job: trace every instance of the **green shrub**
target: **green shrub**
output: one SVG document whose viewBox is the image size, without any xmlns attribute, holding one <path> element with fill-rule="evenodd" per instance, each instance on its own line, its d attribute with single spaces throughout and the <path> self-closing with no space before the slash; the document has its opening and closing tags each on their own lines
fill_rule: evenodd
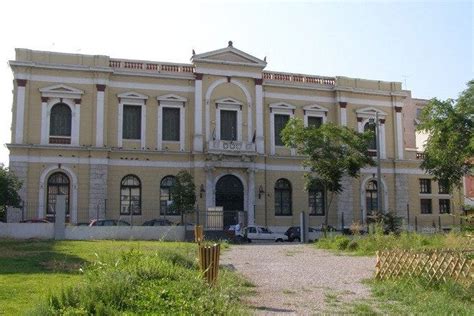
<svg viewBox="0 0 474 316">
<path fill-rule="evenodd" d="M 80 315 L 153 314 L 238 314 L 245 313 L 238 299 L 245 285 L 234 276 L 226 272 L 222 272 L 219 277 L 219 284 L 211 288 L 201 277 L 193 257 L 170 249 L 166 249 L 152 254 L 144 254 L 135 250 L 120 254 L 100 257 L 91 265 L 84 269 L 84 282 L 74 287 L 66 288 L 59 293 L 50 295 L 48 300 L 35 310 L 33 314 L 46 315 L 57 315 L 61 314 Z"/>
<path fill-rule="evenodd" d="M 424 234 L 404 232 L 397 234 L 392 233 L 387 235 L 380 233 L 380 229 L 375 229 L 376 233 L 360 236 L 355 236 L 352 240 L 345 236 L 340 235 L 333 237 L 321 238 L 315 246 L 319 248 L 340 251 L 346 251 L 358 255 L 374 255 L 378 250 L 403 249 L 428 249 L 451 248 L 464 248 L 469 247 L 469 239 L 465 234 L 461 233 L 451 232 L 447 234 Z"/>
<path fill-rule="evenodd" d="M 345 250 L 347 247 L 350 241 L 349 238 L 348 238 L 344 236 L 337 236 L 336 241 L 336 246 L 338 250 Z"/>
<path fill-rule="evenodd" d="M 348 251 L 353 251 L 357 250 L 359 246 L 357 241 L 356 240 L 352 240 L 348 243 L 347 248 Z"/>
</svg>

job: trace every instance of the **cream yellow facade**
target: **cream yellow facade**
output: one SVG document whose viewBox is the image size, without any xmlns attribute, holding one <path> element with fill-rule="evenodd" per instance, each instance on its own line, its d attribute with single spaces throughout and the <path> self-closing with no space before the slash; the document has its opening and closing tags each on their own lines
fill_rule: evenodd
<svg viewBox="0 0 474 316">
<path fill-rule="evenodd" d="M 70 222 L 86 222 L 94 218 L 118 218 L 122 216 L 123 192 L 121 183 L 127 175 L 134 175 L 140 182 L 140 211 L 132 217 L 137 224 L 161 216 L 162 180 L 185 168 L 193 174 L 198 193 L 197 206 L 201 211 L 214 207 L 223 200 L 215 195 L 221 177 L 232 175 L 237 178 L 241 201 L 235 201 L 247 215 L 248 222 L 280 228 L 298 224 L 301 211 L 310 212 L 309 197 L 303 186 L 302 158 L 276 142 L 275 121 L 283 115 L 300 118 L 307 122 L 310 117 L 319 117 L 323 122 L 333 122 L 362 131 L 366 123 L 378 113 L 380 121 L 382 185 L 382 206 L 404 217 L 413 225 L 416 217 L 418 225 L 431 225 L 435 222 L 447 227 L 453 224 L 451 215 L 439 213 L 438 199 L 449 199 L 451 213 L 456 210 L 457 197 L 449 194 L 438 194 L 437 184 L 432 180 L 432 193 L 420 193 L 420 178 L 429 179 L 420 169 L 406 126 L 406 109 L 411 101 L 410 92 L 402 90 L 400 83 L 342 77 L 330 77 L 265 71 L 266 62 L 239 50 L 230 43 L 228 47 L 214 51 L 193 55 L 189 64 L 174 64 L 146 61 L 115 59 L 109 57 L 34 51 L 26 49 L 16 49 L 16 59 L 10 62 L 14 77 L 14 98 L 12 114 L 12 139 L 8 147 L 10 151 L 10 168 L 25 182 L 20 192 L 29 216 L 46 217 L 51 190 L 50 176 L 59 172 L 65 175 L 68 182 Z M 338 228 L 349 226 L 352 221 L 365 221 L 367 214 L 367 184 L 375 179 L 376 168 L 363 168 L 359 179 L 344 178 L 344 192 L 336 197 L 328 210 L 330 224 Z M 65 104 L 70 112 L 69 133 L 65 136 L 52 135 L 52 110 L 58 104 Z M 289 202 L 284 215 L 277 214 L 276 197 L 282 195 L 275 187 L 278 179 L 286 179 L 290 185 Z M 166 123 L 165 109 L 178 109 L 179 117 L 173 121 L 178 138 L 168 142 L 163 132 Z M 124 117 L 131 105 L 139 112 L 137 138 L 124 137 L 128 122 Z M 432 199 L 432 214 L 420 214 L 420 199 Z M 319 226 L 324 220 L 324 215 L 309 215 L 310 226 Z M 232 138 L 223 135 L 230 132 Z"/>
</svg>

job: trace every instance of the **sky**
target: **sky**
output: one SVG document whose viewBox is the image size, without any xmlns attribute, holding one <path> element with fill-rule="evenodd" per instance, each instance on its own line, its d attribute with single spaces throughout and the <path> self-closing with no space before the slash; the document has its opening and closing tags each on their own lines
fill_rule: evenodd
<svg viewBox="0 0 474 316">
<path fill-rule="evenodd" d="M 105 55 L 120 58 L 188 63 L 193 49 L 199 53 L 226 47 L 229 40 L 233 41 L 235 47 L 259 58 L 267 57 L 267 70 L 334 76 L 341 76 L 402 82 L 403 88 L 411 90 L 414 97 L 423 98 L 455 99 L 474 75 L 473 1 L 241 1 L 141 1 L 115 1 L 83 0 L 79 1 L 25 0 L 18 1 L 6 0 L 0 4 L 0 162 L 8 165 L 8 150 L 3 144 L 11 142 L 11 110 L 13 99 L 13 76 L 7 61 L 15 58 L 14 48 L 22 48 L 84 54 Z"/>
</svg>

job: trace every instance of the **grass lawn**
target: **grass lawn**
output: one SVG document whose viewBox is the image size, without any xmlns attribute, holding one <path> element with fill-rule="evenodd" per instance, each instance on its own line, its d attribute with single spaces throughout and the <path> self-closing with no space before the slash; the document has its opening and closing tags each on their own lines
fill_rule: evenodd
<svg viewBox="0 0 474 316">
<path fill-rule="evenodd" d="M 247 292 L 247 284 L 232 273 L 224 270 L 220 271 L 219 286 L 210 289 L 200 278 L 196 264 L 196 245 L 186 243 L 176 243 L 124 241 L 13 241 L 0 240 L 0 314 L 11 315 L 19 315 L 34 310 L 33 314 L 62 314 L 68 312 L 72 314 L 86 314 L 92 311 L 106 314 L 127 313 L 161 313 L 167 310 L 173 310 L 179 313 L 199 313 L 200 308 L 208 308 L 216 313 L 228 310 L 245 311 L 237 298 Z M 125 289 L 140 296 L 132 302 L 126 301 L 125 296 L 131 296 Z M 148 306 L 146 302 L 153 302 L 154 306 Z"/>
<path fill-rule="evenodd" d="M 431 284 L 420 278 L 408 280 L 367 280 L 373 296 L 369 299 L 349 304 L 340 303 L 336 309 L 350 314 L 371 315 L 399 314 L 404 315 L 474 315 L 474 288 L 464 288 L 460 285 L 453 282 Z M 320 239 L 315 245 L 319 248 L 331 250 L 342 254 L 372 256 L 379 250 L 390 249 L 408 249 L 473 248 L 472 239 L 467 234 L 457 233 L 425 235 L 413 233 L 402 233 L 398 235 L 392 235 L 374 234 L 362 236 L 334 236 Z"/>
</svg>

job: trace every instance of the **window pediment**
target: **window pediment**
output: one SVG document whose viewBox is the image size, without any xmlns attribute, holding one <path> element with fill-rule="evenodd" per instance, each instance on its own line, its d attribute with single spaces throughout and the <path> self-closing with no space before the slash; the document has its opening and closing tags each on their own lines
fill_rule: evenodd
<svg viewBox="0 0 474 316">
<path fill-rule="evenodd" d="M 173 94 L 165 94 L 167 95 L 158 96 L 157 99 L 158 101 L 163 102 L 161 101 L 178 102 L 187 102 L 187 99 L 181 96 Z"/>
<path fill-rule="evenodd" d="M 215 101 L 217 103 L 215 104 L 226 105 L 235 105 L 240 107 L 243 103 L 235 99 L 230 97 L 226 97 L 226 98 L 219 99 Z"/>
<path fill-rule="evenodd" d="M 307 105 L 303 107 L 304 112 L 305 111 L 318 112 L 328 112 L 328 109 L 324 107 L 319 105 L 314 104 L 312 105 Z"/>
<path fill-rule="evenodd" d="M 78 89 L 62 84 L 59 84 L 55 85 L 42 88 L 39 89 L 40 93 L 41 93 L 42 97 L 59 98 L 61 98 L 80 99 L 84 92 L 83 90 Z"/>
<path fill-rule="evenodd" d="M 272 103 L 269 105 L 270 109 L 271 112 L 275 111 L 279 112 L 283 112 L 294 113 L 296 106 L 293 105 L 285 102 L 279 102 L 275 103 Z"/>
<path fill-rule="evenodd" d="M 141 105 L 145 104 L 148 98 L 148 96 L 137 92 L 131 91 L 129 92 L 121 93 L 116 96 L 118 97 L 120 103 L 134 104 L 138 104 Z"/>
<path fill-rule="evenodd" d="M 383 117 L 387 116 L 387 113 L 376 108 L 372 107 L 367 107 L 369 108 L 365 108 L 357 110 L 356 109 L 356 113 L 357 117 L 368 118 L 374 118 L 377 112 L 379 117 Z"/>
</svg>

